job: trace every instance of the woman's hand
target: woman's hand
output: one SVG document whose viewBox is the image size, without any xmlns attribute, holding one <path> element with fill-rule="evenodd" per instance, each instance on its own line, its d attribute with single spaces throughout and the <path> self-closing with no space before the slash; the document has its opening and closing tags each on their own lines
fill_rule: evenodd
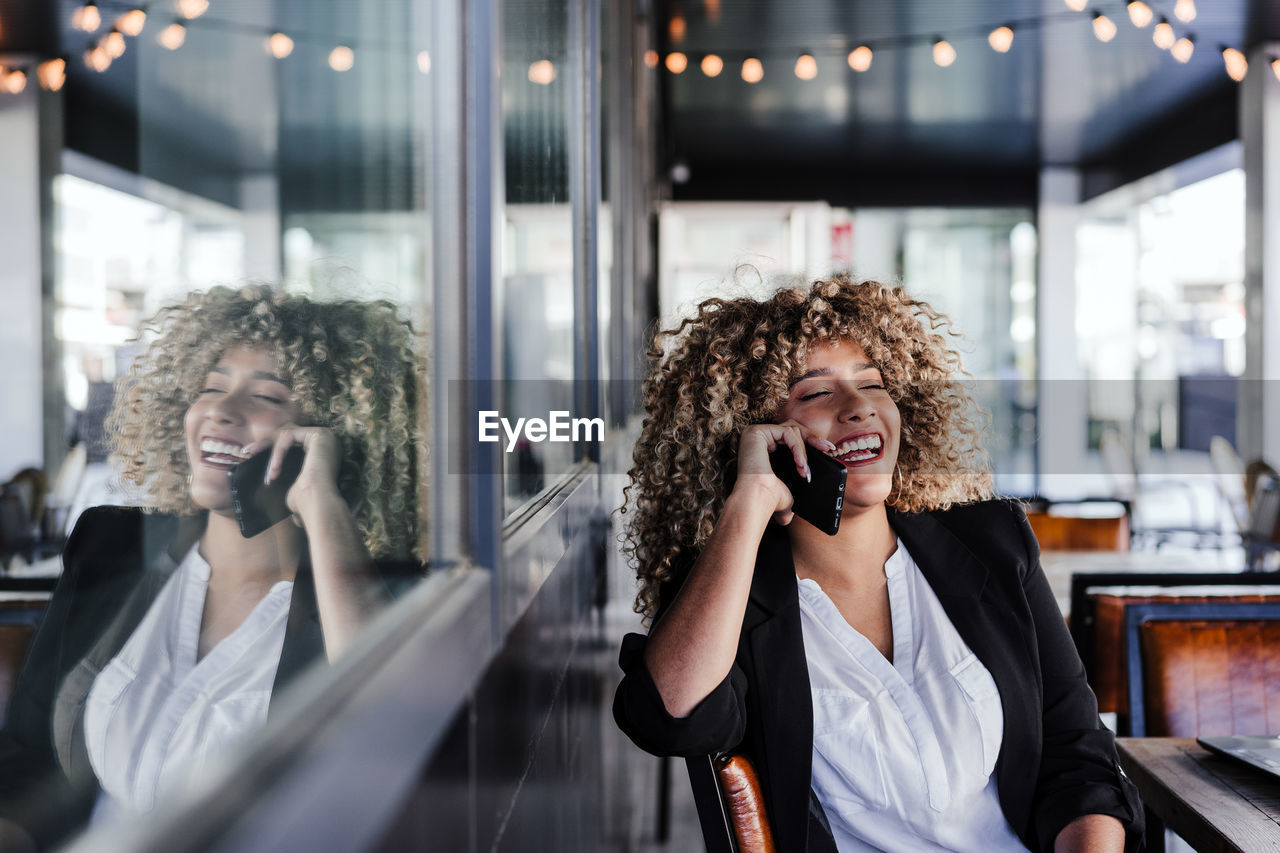
<svg viewBox="0 0 1280 853">
<path fill-rule="evenodd" d="M 788 488 L 773 472 L 769 457 L 777 448 L 784 446 L 790 450 L 799 475 L 807 480 L 811 480 L 811 472 L 807 460 L 807 445 L 816 448 L 821 452 L 835 452 L 836 448 L 830 441 L 817 435 L 813 430 L 793 420 L 787 420 L 780 424 L 762 424 L 749 426 L 741 434 L 738 446 L 738 477 L 732 494 L 739 494 L 741 490 L 748 490 L 751 497 L 771 506 L 772 519 L 783 525 L 788 525 L 794 517 L 792 512 L 793 498 Z"/>
<path fill-rule="evenodd" d="M 340 464 L 341 446 L 335 434 L 327 428 L 316 426 L 303 427 L 287 422 L 278 429 L 271 443 L 265 443 L 251 448 L 251 452 L 258 453 L 271 449 L 271 457 L 267 465 L 266 483 L 270 484 L 279 476 L 285 456 L 294 445 L 300 446 L 304 452 L 304 461 L 298 477 L 286 495 L 286 503 L 298 524 L 305 528 L 324 511 L 345 503 L 336 486 Z"/>
</svg>

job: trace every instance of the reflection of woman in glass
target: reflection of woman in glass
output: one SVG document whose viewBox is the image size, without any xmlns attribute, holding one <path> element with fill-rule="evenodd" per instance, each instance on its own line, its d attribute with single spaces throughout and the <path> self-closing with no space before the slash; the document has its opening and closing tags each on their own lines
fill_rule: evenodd
<svg viewBox="0 0 1280 853">
<path fill-rule="evenodd" d="M 1121 850 L 1142 835 L 1135 791 L 1119 772 L 1111 734 L 1099 724 L 1095 701 L 1039 563 L 1039 548 L 1018 505 L 993 499 L 966 391 L 951 382 L 960 360 L 947 343 L 948 320 L 898 288 L 840 278 L 758 300 L 708 300 L 677 329 L 660 335 L 645 393 L 648 412 L 631 473 L 629 548 L 640 569 L 638 608 L 653 621 L 650 636 L 628 635 L 621 657 L 626 675 L 614 701 L 617 721 L 640 746 L 659 754 L 696 755 L 737 749 L 754 761 L 779 850 Z M 839 533 L 831 537 L 792 515 L 792 495 L 771 470 L 769 453 L 781 447 L 803 477 L 814 454 L 825 453 L 844 463 L 848 476 Z"/>
<path fill-rule="evenodd" d="M 420 546 L 421 374 L 415 336 L 390 302 L 319 303 L 256 286 L 236 291 L 218 287 L 159 313 L 149 326 L 160 336 L 134 365 L 109 423 L 126 479 L 142 488 L 150 512 L 100 506 L 82 515 L 64 550 L 64 571 L 16 689 L 0 744 L 0 797 L 5 813 L 44 843 L 55 841 L 91 810 L 149 811 L 159 793 L 265 720 L 276 690 L 314 658 L 337 656 L 401 581 L 415 574 Z M 290 518 L 249 539 L 240 535 L 227 472 L 256 453 L 273 453 L 266 478 L 275 477 L 285 452 L 296 445 L 305 451 L 301 472 L 286 495 Z M 49 782 L 71 785 L 76 817 L 41 815 L 41 804 L 52 802 Z"/>
</svg>

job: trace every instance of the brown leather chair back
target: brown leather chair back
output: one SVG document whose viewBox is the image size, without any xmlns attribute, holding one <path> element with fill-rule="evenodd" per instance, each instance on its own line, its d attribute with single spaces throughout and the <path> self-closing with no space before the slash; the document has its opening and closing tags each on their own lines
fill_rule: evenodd
<svg viewBox="0 0 1280 853">
<path fill-rule="evenodd" d="M 715 762 L 720 785 L 723 793 L 727 817 L 736 839 L 739 853 L 774 853 L 775 845 L 765 808 L 759 781 L 753 766 L 745 756 L 734 754 L 725 754 L 716 757 Z"/>
<path fill-rule="evenodd" d="M 1125 627 L 1126 607 L 1143 603 L 1175 603 L 1252 602 L 1280 601 L 1280 576 L 1273 576 L 1267 584 L 1234 584 L 1156 587 L 1130 586 L 1102 588 L 1092 595 L 1094 624 L 1091 661 L 1086 661 L 1090 674 L 1090 684 L 1096 695 L 1100 712 L 1115 712 L 1123 718 L 1129 714 L 1128 687 L 1126 671 L 1128 655 Z M 1142 584 L 1142 574 L 1132 574 L 1132 583 Z"/>
<path fill-rule="evenodd" d="M 1132 606 L 1125 620 L 1131 643 L 1138 647 L 1129 651 L 1131 728 L 1134 736 L 1199 736 L 1280 732 L 1280 603 L 1219 602 L 1207 604 L 1149 604 Z"/>
<path fill-rule="evenodd" d="M 695 801 L 708 853 L 775 853 L 776 847 L 769 823 L 757 774 L 746 756 L 734 752 L 710 756 L 691 757 L 686 760 Z"/>
<path fill-rule="evenodd" d="M 1042 550 L 1125 551 L 1129 551 L 1130 541 L 1129 523 L 1127 516 L 1105 517 L 1079 517 L 1052 515 L 1045 512 L 1028 511 L 1027 516 L 1037 540 Z"/>
</svg>

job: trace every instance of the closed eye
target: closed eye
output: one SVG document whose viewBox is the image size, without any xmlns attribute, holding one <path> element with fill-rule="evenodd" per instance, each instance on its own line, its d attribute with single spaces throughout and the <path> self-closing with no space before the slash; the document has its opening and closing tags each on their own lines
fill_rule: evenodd
<svg viewBox="0 0 1280 853">
<path fill-rule="evenodd" d="M 801 401 L 808 401 L 821 396 L 829 395 L 831 392 L 823 390 L 824 391 L 818 391 L 803 395 L 798 399 Z"/>
<path fill-rule="evenodd" d="M 271 395 L 259 394 L 254 396 L 258 399 L 264 400 L 277 405 L 283 405 L 286 401 L 282 399 Z"/>
</svg>

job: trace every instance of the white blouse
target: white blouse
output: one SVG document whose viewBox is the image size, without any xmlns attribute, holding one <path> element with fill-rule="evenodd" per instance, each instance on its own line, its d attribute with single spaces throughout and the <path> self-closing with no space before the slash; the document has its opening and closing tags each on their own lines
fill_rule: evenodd
<svg viewBox="0 0 1280 853">
<path fill-rule="evenodd" d="M 841 853 L 856 851 L 1027 851 L 1003 815 L 992 774 L 1003 736 L 1002 704 L 992 676 L 958 635 L 929 584 L 902 544 L 885 564 L 893 635 L 893 664 L 865 637 L 850 626 L 818 584 L 810 578 L 798 580 L 802 629 L 813 699 L 814 727 L 812 783 Z"/>
<path fill-rule="evenodd" d="M 95 821 L 122 809 L 138 813 L 150 812 L 161 790 L 170 789 L 250 732 L 264 724 L 283 644 L 293 582 L 277 582 L 240 625 L 197 662 L 196 657 L 210 568 L 194 546 L 173 573 L 127 642 L 95 679 L 87 698 L 83 721 L 89 759 L 103 790 L 94 813 Z"/>
</svg>

